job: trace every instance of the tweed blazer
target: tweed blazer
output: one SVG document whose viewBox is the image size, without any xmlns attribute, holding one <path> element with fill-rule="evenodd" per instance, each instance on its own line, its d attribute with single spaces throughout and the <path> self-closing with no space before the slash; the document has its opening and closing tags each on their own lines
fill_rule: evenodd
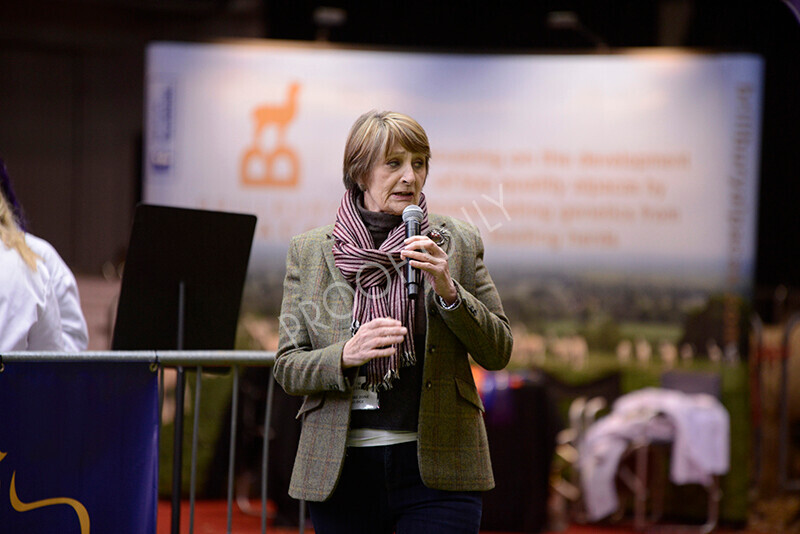
<svg viewBox="0 0 800 534">
<path fill-rule="evenodd" d="M 442 247 L 448 255 L 449 270 L 461 299 L 456 309 L 448 310 L 439 305 L 429 285 L 424 286 L 427 327 L 417 441 L 419 467 L 423 483 L 434 489 L 466 491 L 488 490 L 495 487 L 483 417 L 484 408 L 473 379 L 468 354 L 486 370 L 501 370 L 509 361 L 513 342 L 510 328 L 495 287 L 483 261 L 483 244 L 477 228 L 454 218 L 429 214 L 430 227 L 444 237 Z M 293 237 L 288 251 L 280 323 L 280 339 L 274 371 L 275 378 L 288 394 L 306 396 L 298 414 L 303 423 L 289 490 L 291 497 L 312 501 L 325 501 L 334 491 L 343 467 L 353 394 L 352 384 L 342 367 L 342 349 L 351 336 L 353 290 L 333 262 L 333 224 Z"/>
</svg>

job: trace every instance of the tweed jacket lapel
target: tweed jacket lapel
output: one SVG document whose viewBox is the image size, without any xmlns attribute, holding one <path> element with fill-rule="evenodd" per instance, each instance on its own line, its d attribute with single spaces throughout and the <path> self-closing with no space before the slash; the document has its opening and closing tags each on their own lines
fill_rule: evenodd
<svg viewBox="0 0 800 534">
<path fill-rule="evenodd" d="M 440 216 L 436 214 L 429 214 L 429 219 L 430 229 L 428 235 L 447 255 L 450 269 L 450 273 L 456 280 L 458 277 L 458 272 L 453 268 L 457 267 L 453 263 L 451 255 L 454 247 L 451 231 L 447 226 L 446 221 Z M 434 304 L 432 299 L 434 298 L 432 288 L 429 284 L 425 284 L 425 297 L 426 303 L 430 306 Z"/>
<path fill-rule="evenodd" d="M 331 273 L 332 278 L 339 278 L 343 280 L 345 279 L 335 264 L 335 259 L 333 253 L 333 246 L 334 242 L 333 233 L 333 227 L 329 230 L 331 231 L 327 232 L 321 244 L 326 262 L 329 270 Z"/>
</svg>

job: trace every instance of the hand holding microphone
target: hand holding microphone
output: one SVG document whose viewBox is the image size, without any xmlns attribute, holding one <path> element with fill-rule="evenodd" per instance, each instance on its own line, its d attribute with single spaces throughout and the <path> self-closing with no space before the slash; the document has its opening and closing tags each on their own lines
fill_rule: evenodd
<svg viewBox="0 0 800 534">
<path fill-rule="evenodd" d="M 447 254 L 427 236 L 419 235 L 423 212 L 417 205 L 409 205 L 403 211 L 402 217 L 406 227 L 406 246 L 401 252 L 401 256 L 408 261 L 406 271 L 406 281 L 409 299 L 415 299 L 420 290 L 421 284 L 419 277 L 420 270 L 425 273 L 435 292 L 448 304 L 455 302 L 457 295 L 455 285 L 450 275 L 447 260 Z"/>
</svg>

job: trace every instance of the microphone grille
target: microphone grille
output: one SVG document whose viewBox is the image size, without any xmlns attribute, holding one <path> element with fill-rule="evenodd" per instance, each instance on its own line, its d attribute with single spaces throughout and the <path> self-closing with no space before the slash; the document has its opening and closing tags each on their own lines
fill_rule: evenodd
<svg viewBox="0 0 800 534">
<path fill-rule="evenodd" d="M 408 206 L 403 210 L 402 217 L 403 222 L 407 222 L 411 220 L 414 220 L 418 222 L 422 221 L 424 215 L 422 209 L 418 206 L 413 204 Z"/>
</svg>

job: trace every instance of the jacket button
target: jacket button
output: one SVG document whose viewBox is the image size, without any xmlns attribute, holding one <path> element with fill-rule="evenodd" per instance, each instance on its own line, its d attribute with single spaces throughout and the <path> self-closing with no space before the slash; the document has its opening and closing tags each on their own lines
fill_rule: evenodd
<svg viewBox="0 0 800 534">
<path fill-rule="evenodd" d="M 426 384 L 426 389 L 431 389 L 432 387 L 432 382 L 430 381 L 429 380 Z"/>
<path fill-rule="evenodd" d="M 436 352 L 436 347 L 435 345 L 431 345 L 429 351 L 432 353 Z"/>
</svg>

